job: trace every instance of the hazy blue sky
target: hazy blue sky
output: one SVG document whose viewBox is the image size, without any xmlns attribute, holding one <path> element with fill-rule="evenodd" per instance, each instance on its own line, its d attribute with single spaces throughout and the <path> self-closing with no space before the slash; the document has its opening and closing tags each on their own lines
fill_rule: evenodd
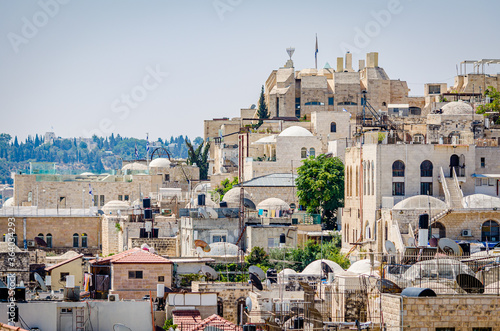
<svg viewBox="0 0 500 331">
<path fill-rule="evenodd" d="M 285 47 L 294 46 L 296 50 L 293 60 L 297 69 L 314 67 L 315 33 L 319 42 L 318 66 L 322 68 L 327 61 L 334 67 L 345 46 L 351 49 L 355 69 L 366 52 L 379 51 L 379 63 L 392 79 L 407 80 L 414 96 L 423 94 L 423 84 L 427 82 L 453 82 L 457 64 L 464 59 L 500 58 L 499 27 L 500 1 L 417 1 L 405 0 L 365 1 L 161 0 L 136 1 L 118 0 L 42 0 L 38 1 L 0 0 L 0 131 L 24 138 L 28 135 L 53 130 L 59 137 L 83 136 L 93 133 L 118 133 L 125 136 L 144 137 L 147 131 L 152 139 L 185 133 L 192 137 L 203 134 L 203 120 L 223 116 L 234 117 L 239 115 L 239 109 L 257 102 L 261 86 L 272 70 L 284 65 L 287 58 Z M 488 68 L 495 74 L 500 68 Z"/>
</svg>

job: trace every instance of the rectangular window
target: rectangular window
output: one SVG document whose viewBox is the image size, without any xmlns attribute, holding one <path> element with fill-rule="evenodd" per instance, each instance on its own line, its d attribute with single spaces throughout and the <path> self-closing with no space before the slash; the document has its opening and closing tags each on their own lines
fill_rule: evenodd
<svg viewBox="0 0 500 331">
<path fill-rule="evenodd" d="M 100 195 L 100 206 L 104 206 L 105 202 L 105 198 L 104 195 Z"/>
<path fill-rule="evenodd" d="M 88 246 L 87 236 L 86 235 L 82 235 L 82 246 L 83 248 L 87 248 Z"/>
<path fill-rule="evenodd" d="M 268 238 L 268 248 L 278 247 L 278 244 L 279 240 L 275 238 Z"/>
<path fill-rule="evenodd" d="M 404 182 L 393 182 L 392 191 L 392 195 L 395 196 L 404 196 L 405 194 L 405 189 Z"/>
<path fill-rule="evenodd" d="M 125 195 L 124 198 L 125 201 L 129 201 L 129 195 Z"/>
<path fill-rule="evenodd" d="M 428 195 L 432 196 L 433 194 L 432 182 L 422 182 L 421 185 L 421 190 L 420 194 L 423 195 Z"/>
<path fill-rule="evenodd" d="M 94 206 L 96 206 L 97 208 L 99 200 L 99 196 L 98 195 L 94 195 L 94 200 L 93 198 L 94 202 Z"/>
<path fill-rule="evenodd" d="M 472 331 L 492 331 L 492 328 L 490 327 L 475 327 L 477 328 L 472 328 Z"/>
<path fill-rule="evenodd" d="M 328 97 L 328 105 L 334 105 L 334 98 L 332 97 Z"/>
<path fill-rule="evenodd" d="M 214 235 L 212 238 L 212 242 L 214 243 L 219 242 L 226 242 L 226 236 L 224 235 Z"/>
<path fill-rule="evenodd" d="M 79 246 L 79 238 L 77 234 L 73 235 L 73 246 L 74 248 L 78 248 Z"/>
<path fill-rule="evenodd" d="M 481 157 L 480 160 L 481 166 L 480 164 L 481 168 L 485 168 L 485 157 Z"/>
<path fill-rule="evenodd" d="M 158 276 L 158 282 L 164 282 L 164 276 Z"/>
<path fill-rule="evenodd" d="M 123 201 L 123 195 L 118 195 L 118 199 L 119 201 Z"/>
<path fill-rule="evenodd" d="M 168 174 L 164 174 L 164 181 L 166 182 L 170 181 L 170 175 Z"/>
<path fill-rule="evenodd" d="M 69 272 L 61 272 L 60 275 L 60 281 L 66 281 L 66 276 L 69 276 Z"/>
<path fill-rule="evenodd" d="M 440 94 L 440 85 L 429 85 L 429 94 Z"/>
<path fill-rule="evenodd" d="M 488 185 L 490 186 L 494 186 L 496 182 L 496 179 L 494 178 L 489 178 L 488 181 Z"/>
<path fill-rule="evenodd" d="M 129 271 L 128 273 L 129 279 L 143 279 L 143 271 Z"/>
</svg>

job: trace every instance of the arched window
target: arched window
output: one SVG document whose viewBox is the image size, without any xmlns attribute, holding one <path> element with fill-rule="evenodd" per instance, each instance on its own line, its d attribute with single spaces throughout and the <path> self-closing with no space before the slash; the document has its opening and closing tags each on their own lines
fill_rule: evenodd
<svg viewBox="0 0 500 331">
<path fill-rule="evenodd" d="M 421 177 L 432 177 L 433 175 L 433 165 L 431 161 L 427 160 L 426 160 L 422 162 L 420 166 L 421 173 Z"/>
<path fill-rule="evenodd" d="M 367 221 L 365 228 L 365 239 L 370 239 L 371 237 L 371 232 L 370 227 L 368 222 Z"/>
<path fill-rule="evenodd" d="M 48 248 L 52 248 L 52 234 L 50 233 L 49 232 L 46 236 L 47 249 Z"/>
<path fill-rule="evenodd" d="M 446 236 L 446 229 L 444 225 L 443 224 L 439 222 L 434 222 L 436 223 L 431 224 L 432 237 L 437 238 L 445 238 Z"/>
<path fill-rule="evenodd" d="M 239 298 L 237 302 L 237 318 L 238 316 L 237 323 L 239 325 L 244 325 L 246 322 L 246 316 L 244 310 L 246 305 L 245 298 Z"/>
<path fill-rule="evenodd" d="M 76 233 L 74 233 L 73 236 L 73 246 L 74 248 L 78 248 L 79 246 L 79 235 Z"/>
<path fill-rule="evenodd" d="M 397 161 L 395 161 L 392 166 L 393 177 L 404 177 L 405 170 L 405 166 L 403 162 L 399 160 Z"/>
<path fill-rule="evenodd" d="M 388 225 L 386 221 L 385 226 L 385 230 L 384 237 L 385 239 L 383 240 L 388 240 Z"/>
<path fill-rule="evenodd" d="M 307 156 L 307 150 L 304 146 L 302 149 L 301 147 L 301 158 L 306 158 Z"/>
<path fill-rule="evenodd" d="M 484 241 L 494 242 L 499 241 L 500 230 L 499 225 L 496 221 L 490 220 L 489 220 L 484 223 L 483 222 L 481 233 L 481 240 Z"/>
<path fill-rule="evenodd" d="M 330 132 L 331 132 L 333 133 L 337 131 L 336 128 L 336 122 L 331 122 L 330 128 Z"/>
<path fill-rule="evenodd" d="M 371 164 L 371 178 L 372 186 L 372 190 L 371 194 L 374 195 L 374 185 L 375 187 L 374 182 L 374 162 L 372 159 Z"/>
<path fill-rule="evenodd" d="M 314 148 L 310 148 L 309 152 L 310 156 L 315 157 L 315 149 Z"/>
<path fill-rule="evenodd" d="M 43 233 L 39 233 L 37 236 L 37 238 L 41 238 L 40 239 L 45 241 L 45 239 Z"/>
<path fill-rule="evenodd" d="M 88 234 L 84 233 L 82 235 L 81 241 L 81 245 L 83 248 L 87 248 L 88 246 L 87 235 Z"/>
</svg>

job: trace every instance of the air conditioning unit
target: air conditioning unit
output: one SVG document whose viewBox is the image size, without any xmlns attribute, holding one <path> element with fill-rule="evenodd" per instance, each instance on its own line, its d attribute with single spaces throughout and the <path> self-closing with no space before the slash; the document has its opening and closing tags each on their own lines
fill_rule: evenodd
<svg viewBox="0 0 500 331">
<path fill-rule="evenodd" d="M 117 294 L 108 294 L 108 301 L 111 302 L 119 301 L 119 295 Z"/>
<path fill-rule="evenodd" d="M 27 240 L 27 246 L 30 247 L 35 247 L 35 241 L 33 240 Z"/>
<path fill-rule="evenodd" d="M 464 237 L 472 237 L 472 231 L 469 229 L 464 229 L 466 230 L 462 230 L 461 235 Z"/>
</svg>

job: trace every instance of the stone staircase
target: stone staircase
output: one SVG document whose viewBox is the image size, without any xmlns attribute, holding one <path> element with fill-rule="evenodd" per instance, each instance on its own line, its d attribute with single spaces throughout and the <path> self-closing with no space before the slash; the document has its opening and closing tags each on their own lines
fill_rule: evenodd
<svg viewBox="0 0 500 331">
<path fill-rule="evenodd" d="M 448 188 L 450 196 L 450 204 L 449 204 L 452 209 L 459 209 L 463 208 L 462 200 L 461 196 L 462 196 L 460 187 L 457 187 L 456 182 L 453 178 L 445 178 L 446 184 Z"/>
</svg>

